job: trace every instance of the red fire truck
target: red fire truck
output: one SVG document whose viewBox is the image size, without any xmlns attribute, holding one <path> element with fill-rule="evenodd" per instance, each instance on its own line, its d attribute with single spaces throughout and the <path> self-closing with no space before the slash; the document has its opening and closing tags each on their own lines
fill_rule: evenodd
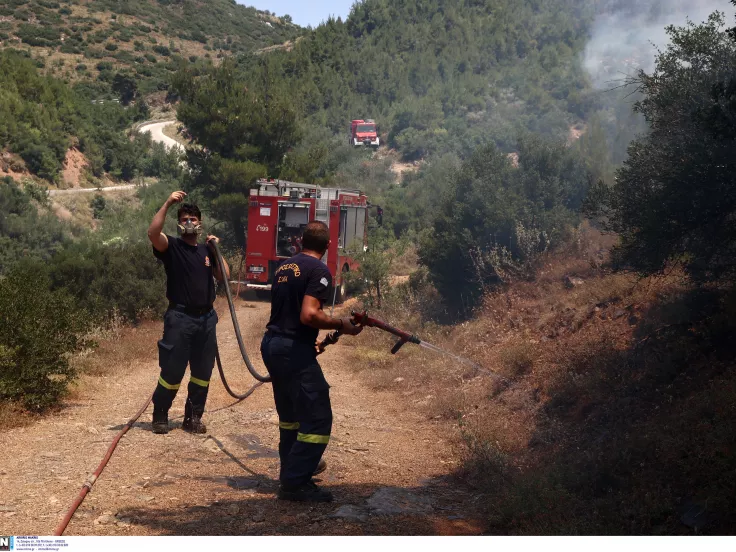
<svg viewBox="0 0 736 552">
<path fill-rule="evenodd" d="M 377 131 L 375 121 L 370 119 L 364 120 L 357 119 L 351 121 L 351 133 L 349 143 L 353 146 L 369 146 L 374 148 L 378 148 L 380 144 L 380 140 Z"/>
<path fill-rule="evenodd" d="M 326 223 L 330 230 L 331 244 L 323 259 L 332 274 L 335 288 L 331 293 L 337 303 L 344 301 L 346 297 L 346 274 L 358 267 L 356 262 L 347 251 L 360 247 L 367 248 L 368 206 L 367 197 L 359 190 L 320 187 L 313 185 L 276 180 L 259 180 L 256 188 L 250 191 L 245 265 L 247 286 L 258 291 L 260 296 L 270 291 L 273 274 L 279 263 L 301 251 L 301 236 L 307 223 L 312 220 L 319 220 Z"/>
</svg>

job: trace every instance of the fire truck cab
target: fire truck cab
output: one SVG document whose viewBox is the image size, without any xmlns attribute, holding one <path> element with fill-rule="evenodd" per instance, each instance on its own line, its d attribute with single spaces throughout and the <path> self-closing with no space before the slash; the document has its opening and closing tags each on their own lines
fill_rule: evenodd
<svg viewBox="0 0 736 552">
<path fill-rule="evenodd" d="M 380 146 L 380 140 L 377 131 L 375 121 L 371 119 L 363 120 L 361 119 L 351 120 L 351 131 L 349 143 L 354 147 L 361 146 L 367 146 L 377 148 Z"/>
<path fill-rule="evenodd" d="M 250 191 L 245 263 L 247 287 L 263 292 L 270 291 L 273 275 L 281 261 L 301 252 L 301 237 L 306 224 L 312 220 L 322 221 L 329 226 L 331 243 L 323 259 L 332 275 L 335 288 L 333 294 L 337 303 L 346 299 L 346 273 L 357 268 L 357 263 L 349 253 L 357 247 L 367 248 L 368 208 L 367 198 L 361 191 L 335 188 L 325 188 L 314 185 L 263 179 L 257 182 L 258 187 Z"/>
</svg>

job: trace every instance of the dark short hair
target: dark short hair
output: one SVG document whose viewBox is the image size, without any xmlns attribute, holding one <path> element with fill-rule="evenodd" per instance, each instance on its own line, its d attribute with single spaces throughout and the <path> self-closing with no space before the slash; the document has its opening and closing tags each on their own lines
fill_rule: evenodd
<svg viewBox="0 0 736 552">
<path fill-rule="evenodd" d="M 312 221 L 307 224 L 304 230 L 302 238 L 302 248 L 320 253 L 324 253 L 327 249 L 330 240 L 329 229 L 325 223 L 320 221 Z"/>
<path fill-rule="evenodd" d="M 197 205 L 184 203 L 186 204 L 182 204 L 178 211 L 177 216 L 177 221 L 180 220 L 183 214 L 187 215 L 196 216 L 200 220 L 202 220 L 201 212 Z"/>
</svg>

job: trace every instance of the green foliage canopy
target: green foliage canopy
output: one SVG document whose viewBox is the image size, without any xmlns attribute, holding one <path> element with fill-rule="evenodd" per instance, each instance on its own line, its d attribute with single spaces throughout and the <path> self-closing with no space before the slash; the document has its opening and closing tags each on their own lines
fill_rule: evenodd
<svg viewBox="0 0 736 552">
<path fill-rule="evenodd" d="M 597 188 L 609 228 L 621 234 L 622 243 L 616 254 L 617 262 L 646 274 L 662 271 L 672 260 L 681 263 L 696 280 L 701 281 L 735 280 L 736 276 L 736 236 L 733 219 L 736 208 L 736 131 L 736 44 L 726 31 L 723 15 L 714 13 L 706 24 L 668 28 L 672 44 L 658 56 L 655 69 L 651 74 L 640 72 L 636 80 L 644 96 L 635 108 L 646 117 L 651 129 L 649 135 L 633 142 L 629 148 L 629 156 L 618 173 L 616 185 L 611 189 Z"/>
</svg>

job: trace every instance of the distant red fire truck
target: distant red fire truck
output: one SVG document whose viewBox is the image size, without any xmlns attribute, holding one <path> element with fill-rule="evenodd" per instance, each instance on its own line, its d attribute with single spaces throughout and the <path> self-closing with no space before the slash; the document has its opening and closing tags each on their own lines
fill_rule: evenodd
<svg viewBox="0 0 736 552">
<path fill-rule="evenodd" d="M 305 225 L 312 220 L 319 220 L 326 223 L 330 229 L 331 244 L 323 259 L 331 273 L 336 288 L 333 294 L 338 304 L 346 299 L 346 274 L 357 268 L 357 263 L 347 252 L 357 247 L 367 248 L 368 208 L 367 197 L 359 190 L 320 187 L 313 185 L 274 180 L 259 180 L 256 188 L 251 190 L 250 195 L 245 264 L 247 286 L 264 294 L 270 291 L 273 275 L 279 263 L 301 251 L 301 238 Z"/>
</svg>

